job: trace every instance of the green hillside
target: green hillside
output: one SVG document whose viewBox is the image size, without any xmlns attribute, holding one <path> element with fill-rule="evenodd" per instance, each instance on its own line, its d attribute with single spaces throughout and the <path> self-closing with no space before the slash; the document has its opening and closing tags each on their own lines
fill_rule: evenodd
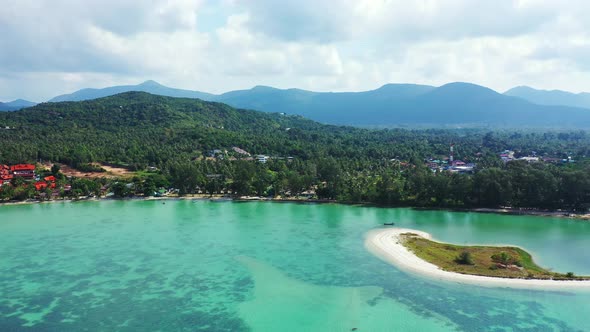
<svg viewBox="0 0 590 332">
<path fill-rule="evenodd" d="M 238 146 L 254 154 L 289 156 L 304 159 L 327 157 L 361 159 L 365 158 L 382 159 L 400 158 L 408 159 L 414 155 L 423 156 L 434 153 L 447 153 L 448 142 L 458 139 L 457 133 L 442 131 L 372 130 L 325 125 L 296 116 L 235 109 L 224 104 L 197 100 L 156 96 L 141 92 L 129 92 L 96 100 L 77 102 L 46 103 L 18 112 L 0 114 L 0 125 L 15 129 L 0 132 L 8 147 L 0 152 L 1 159 L 12 162 L 40 159 L 68 162 L 72 159 L 81 158 L 85 161 L 113 161 L 127 163 L 159 164 L 171 160 L 188 160 L 200 156 L 208 150 Z M 469 136 L 460 140 L 469 141 Z"/>
<path fill-rule="evenodd" d="M 141 92 L 129 92 L 105 98 L 80 102 L 44 103 L 28 109 L 0 114 L 0 163 L 10 164 L 38 161 L 60 162 L 79 169 L 86 168 L 91 161 L 122 165 L 141 173 L 149 166 L 159 169 L 157 175 L 182 193 L 231 191 L 240 195 L 294 195 L 312 189 L 316 197 L 351 202 L 369 202 L 390 205 L 465 207 L 476 206 L 495 207 L 504 205 L 549 208 L 587 208 L 590 201 L 590 168 L 584 160 L 590 153 L 590 135 L 586 132 L 521 132 L 470 130 L 411 130 L 395 129 L 373 130 L 322 124 L 296 116 L 235 109 L 225 104 L 189 99 L 156 96 Z M 477 165 L 475 174 L 461 174 L 444 171 L 434 173 L 425 165 L 425 159 L 443 159 L 448 156 L 450 143 L 455 145 L 455 158 Z M 534 154 L 560 160 L 571 156 L 577 163 L 534 163 L 518 162 L 502 163 L 497 153 L 510 148 L 519 156 Z M 265 155 L 271 157 L 266 164 L 234 151 L 234 147 L 245 150 L 252 155 Z M 137 187 L 145 182 L 139 177 Z"/>
</svg>

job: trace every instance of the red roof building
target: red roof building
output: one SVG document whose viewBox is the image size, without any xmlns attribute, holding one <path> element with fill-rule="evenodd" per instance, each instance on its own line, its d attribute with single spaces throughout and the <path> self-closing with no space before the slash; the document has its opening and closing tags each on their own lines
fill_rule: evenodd
<svg viewBox="0 0 590 332">
<path fill-rule="evenodd" d="M 18 164 L 16 165 L 12 165 L 10 168 L 14 176 L 18 176 L 26 178 L 34 178 L 35 176 L 35 172 L 34 174 L 35 169 L 35 165 L 29 164 Z"/>
<path fill-rule="evenodd" d="M 51 175 L 53 176 L 48 176 L 44 178 L 45 181 L 50 182 L 55 182 L 56 180 L 55 176 Z"/>
<path fill-rule="evenodd" d="M 35 187 L 37 191 L 39 191 L 43 189 L 47 188 L 48 184 L 45 182 L 39 181 L 35 183 Z"/>
<path fill-rule="evenodd" d="M 10 166 L 11 171 L 15 172 L 16 171 L 34 171 L 35 169 L 35 165 L 29 164 L 16 164 L 18 165 L 14 165 Z"/>
<path fill-rule="evenodd" d="M 12 173 L 11 175 L 10 167 L 6 165 L 0 165 L 0 180 L 3 180 L 1 181 L 6 182 L 10 181 L 13 177 Z"/>
</svg>

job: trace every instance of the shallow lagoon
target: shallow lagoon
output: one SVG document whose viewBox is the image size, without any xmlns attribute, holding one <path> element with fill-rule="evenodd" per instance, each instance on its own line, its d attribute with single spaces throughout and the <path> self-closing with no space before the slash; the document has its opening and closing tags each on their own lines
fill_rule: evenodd
<svg viewBox="0 0 590 332">
<path fill-rule="evenodd" d="M 11 206 L 0 206 L 0 331 L 183 331 L 349 331 L 353 328 L 364 331 L 590 331 L 590 294 L 584 293 L 492 289 L 435 282 L 406 274 L 372 256 L 363 246 L 365 232 L 388 222 L 429 232 L 438 240 L 462 244 L 508 244 L 521 246 L 533 254 L 540 264 L 562 272 L 573 271 L 579 274 L 590 274 L 590 223 L 564 219 L 536 217 L 329 205 L 269 203 L 264 202 L 154 201 L 102 201 Z"/>
</svg>

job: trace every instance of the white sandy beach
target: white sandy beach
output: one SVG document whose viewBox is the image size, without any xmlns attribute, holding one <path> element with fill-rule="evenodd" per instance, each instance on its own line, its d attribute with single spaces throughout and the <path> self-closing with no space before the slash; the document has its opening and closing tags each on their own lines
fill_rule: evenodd
<svg viewBox="0 0 590 332">
<path fill-rule="evenodd" d="M 515 288 L 522 289 L 547 290 L 555 291 L 576 290 L 590 290 L 590 280 L 579 281 L 573 280 L 552 280 L 524 279 L 489 277 L 463 274 L 445 271 L 435 265 L 425 261 L 415 255 L 402 245 L 399 238 L 400 234 L 411 232 L 428 239 L 432 239 L 430 234 L 420 231 L 410 229 L 398 228 L 387 228 L 370 231 L 366 235 L 365 246 L 369 251 L 385 261 L 393 265 L 406 272 L 419 275 L 431 280 L 435 280 L 454 283 L 475 285 L 485 287 Z"/>
</svg>

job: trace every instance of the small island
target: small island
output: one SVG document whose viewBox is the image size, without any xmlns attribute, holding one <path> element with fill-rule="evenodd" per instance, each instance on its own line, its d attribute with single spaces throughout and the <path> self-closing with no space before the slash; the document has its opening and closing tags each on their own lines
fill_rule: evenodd
<svg viewBox="0 0 590 332">
<path fill-rule="evenodd" d="M 576 276 L 571 272 L 564 274 L 556 273 L 541 267 L 535 264 L 530 254 L 518 247 L 498 246 L 464 246 L 438 242 L 427 239 L 414 233 L 409 232 L 400 234 L 401 243 L 418 257 L 437 266 L 446 271 L 475 275 L 494 277 L 511 278 L 546 279 L 561 279 L 565 280 L 584 279 Z"/>
<path fill-rule="evenodd" d="M 551 271 L 541 267 L 534 263 L 532 256 L 521 248 L 508 246 L 464 246 L 434 241 L 428 233 L 415 230 L 396 228 L 376 230 L 369 232 L 365 244 L 368 250 L 384 260 L 407 272 L 424 276 L 432 279 L 490 287 L 526 288 L 535 289 L 559 290 L 573 287 L 590 289 L 590 277 L 584 276 L 576 276 L 573 272 L 561 273 Z"/>
</svg>

